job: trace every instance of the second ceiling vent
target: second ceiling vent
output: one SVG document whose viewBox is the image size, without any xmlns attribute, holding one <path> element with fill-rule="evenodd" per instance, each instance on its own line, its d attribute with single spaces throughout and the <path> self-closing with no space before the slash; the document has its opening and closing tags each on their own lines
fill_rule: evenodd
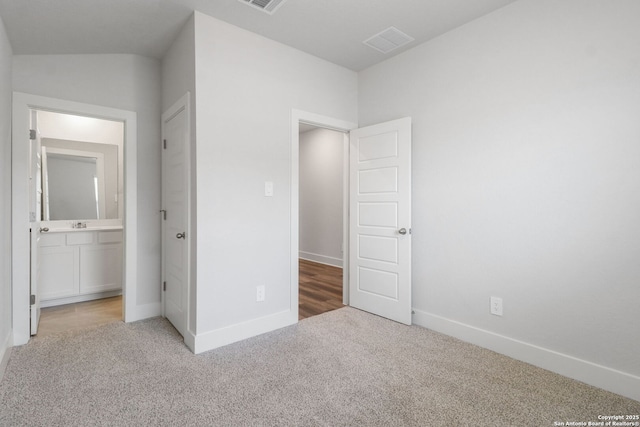
<svg viewBox="0 0 640 427">
<path fill-rule="evenodd" d="M 274 13 L 286 0 L 238 0 L 241 2 L 249 5 L 261 10 L 266 13 L 270 14 L 270 15 Z"/>
<path fill-rule="evenodd" d="M 392 26 L 373 36 L 363 42 L 366 45 L 385 54 L 390 52 L 413 41 L 413 38 Z"/>
</svg>

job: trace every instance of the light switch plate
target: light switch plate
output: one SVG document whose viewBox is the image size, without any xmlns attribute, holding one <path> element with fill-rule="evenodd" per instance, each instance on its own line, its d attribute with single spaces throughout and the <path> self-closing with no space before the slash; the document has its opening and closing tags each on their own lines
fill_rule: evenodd
<svg viewBox="0 0 640 427">
<path fill-rule="evenodd" d="M 266 181 L 265 184 L 265 196 L 268 197 L 272 197 L 274 194 L 274 187 L 273 182 L 269 181 Z"/>
</svg>

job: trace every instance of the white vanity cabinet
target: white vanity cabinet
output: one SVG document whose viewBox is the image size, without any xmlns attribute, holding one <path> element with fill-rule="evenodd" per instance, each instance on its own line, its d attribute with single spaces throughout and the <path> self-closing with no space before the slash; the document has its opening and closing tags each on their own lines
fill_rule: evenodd
<svg viewBox="0 0 640 427">
<path fill-rule="evenodd" d="M 39 295 L 43 307 L 82 301 L 116 295 L 122 288 L 122 261 L 123 257 L 122 238 L 122 230 L 82 230 L 84 231 L 51 232 L 42 234 L 39 242 L 40 270 Z"/>
<path fill-rule="evenodd" d="M 77 246 L 66 246 L 66 233 L 56 233 L 54 234 L 42 235 L 39 242 L 39 253 L 40 271 L 38 288 L 41 301 L 72 296 L 79 295 L 79 251 Z"/>
</svg>

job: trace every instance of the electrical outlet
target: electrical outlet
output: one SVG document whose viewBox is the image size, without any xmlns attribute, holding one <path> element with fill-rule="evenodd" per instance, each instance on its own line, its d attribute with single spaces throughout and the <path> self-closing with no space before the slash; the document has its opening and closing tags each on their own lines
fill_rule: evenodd
<svg viewBox="0 0 640 427">
<path fill-rule="evenodd" d="M 499 316 L 503 316 L 503 302 L 502 298 L 496 297 L 491 297 L 490 306 L 490 310 L 491 314 Z"/>
<path fill-rule="evenodd" d="M 259 285 L 261 286 L 257 286 L 256 293 L 256 300 L 257 302 L 261 302 L 265 300 L 265 286 L 263 285 Z"/>
</svg>

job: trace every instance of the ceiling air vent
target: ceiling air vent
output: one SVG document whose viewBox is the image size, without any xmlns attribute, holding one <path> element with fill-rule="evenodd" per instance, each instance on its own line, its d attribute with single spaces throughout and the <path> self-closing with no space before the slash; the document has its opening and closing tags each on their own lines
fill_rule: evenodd
<svg viewBox="0 0 640 427">
<path fill-rule="evenodd" d="M 243 3 L 247 4 L 263 11 L 269 14 L 273 14 L 286 0 L 238 0 Z"/>
<path fill-rule="evenodd" d="M 363 42 L 364 44 L 385 54 L 390 52 L 415 40 L 414 39 L 393 26 L 373 36 Z"/>
</svg>

